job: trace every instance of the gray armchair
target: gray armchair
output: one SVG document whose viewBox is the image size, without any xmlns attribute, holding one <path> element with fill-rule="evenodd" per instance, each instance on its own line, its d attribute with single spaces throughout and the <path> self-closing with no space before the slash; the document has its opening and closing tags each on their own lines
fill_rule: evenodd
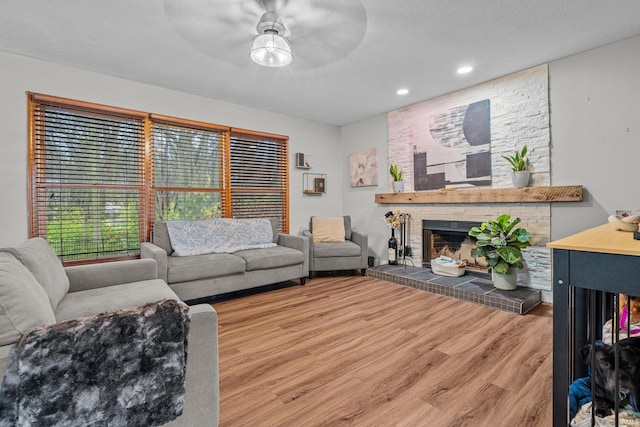
<svg viewBox="0 0 640 427">
<path fill-rule="evenodd" d="M 327 238 L 326 227 L 327 222 L 321 222 L 325 220 L 339 222 L 338 218 L 325 218 L 311 217 L 309 229 L 304 231 L 303 235 L 309 237 L 309 277 L 311 278 L 314 272 L 323 271 L 358 270 L 364 275 L 368 264 L 368 238 L 366 233 L 356 231 L 352 229 L 350 215 L 341 217 L 344 228 L 344 236 L 341 236 L 342 228 L 332 230 L 334 234 L 338 234 L 337 238 Z M 319 230 L 314 240 L 314 222 L 317 228 L 322 224 L 323 229 L 322 238 L 319 238 Z"/>
</svg>

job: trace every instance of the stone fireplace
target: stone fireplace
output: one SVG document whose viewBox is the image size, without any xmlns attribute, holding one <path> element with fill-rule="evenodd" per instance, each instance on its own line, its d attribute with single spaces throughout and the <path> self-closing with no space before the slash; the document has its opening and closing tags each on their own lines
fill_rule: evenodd
<svg viewBox="0 0 640 427">
<path fill-rule="evenodd" d="M 506 213 L 513 218 L 521 218 L 521 226 L 527 229 L 531 234 L 532 246 L 523 250 L 523 255 L 525 259 L 525 269 L 519 270 L 518 279 L 518 285 L 542 290 L 543 294 L 543 300 L 550 301 L 552 297 L 551 268 L 551 251 L 545 245 L 550 241 L 551 211 L 549 203 L 492 203 L 486 202 L 478 204 L 467 204 L 459 203 L 451 204 L 425 203 L 391 204 L 391 210 L 410 214 L 410 225 L 411 235 L 407 237 L 407 243 L 412 249 L 412 255 L 408 261 L 408 265 L 421 266 L 425 259 L 425 251 L 423 247 L 423 218 L 437 223 L 450 225 L 465 223 L 478 224 Z M 450 251 L 454 245 L 445 250 Z M 468 245 L 464 251 L 470 250 Z M 467 256 L 460 253 L 460 257 Z M 455 258 L 459 256 L 454 252 Z M 439 228 L 448 228 L 444 226 Z"/>
</svg>

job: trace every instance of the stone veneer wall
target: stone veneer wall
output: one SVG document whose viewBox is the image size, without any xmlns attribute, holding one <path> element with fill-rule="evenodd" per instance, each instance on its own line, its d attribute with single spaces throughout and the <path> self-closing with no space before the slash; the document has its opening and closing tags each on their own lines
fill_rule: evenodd
<svg viewBox="0 0 640 427">
<path fill-rule="evenodd" d="M 458 220 L 482 222 L 504 213 L 510 214 L 512 218 L 520 217 L 522 221 L 520 225 L 528 230 L 531 234 L 532 247 L 523 250 L 526 267 L 518 272 L 518 285 L 543 290 L 543 300 L 551 301 L 551 251 L 546 246 L 550 239 L 550 205 L 546 203 L 535 204 L 527 203 L 502 203 L 477 205 L 465 204 L 439 205 L 435 204 L 395 205 L 391 206 L 392 210 L 411 214 L 411 222 L 410 227 L 411 233 L 409 245 L 412 249 L 411 261 L 416 266 L 420 266 L 422 262 L 422 219 L 443 220 Z"/>
<path fill-rule="evenodd" d="M 431 113 L 454 108 L 484 99 L 490 99 L 492 179 L 492 188 L 512 187 L 509 164 L 501 156 L 512 153 L 526 144 L 530 151 L 531 186 L 550 186 L 550 141 L 548 93 L 548 68 L 546 64 L 457 92 L 388 113 L 388 150 L 389 164 L 399 164 L 404 170 L 405 191 L 413 192 L 413 150 L 416 140 L 430 137 L 425 125 Z M 390 210 L 411 213 L 411 245 L 413 252 L 412 260 L 416 266 L 421 264 L 422 219 L 444 219 L 482 222 L 504 213 L 523 219 L 521 225 L 531 233 L 533 246 L 524 251 L 526 268 L 519 272 L 517 284 L 543 290 L 543 299 L 551 301 L 551 251 L 545 247 L 550 239 L 550 203 L 487 203 L 483 204 L 424 204 L 390 205 Z M 393 192 L 389 183 L 389 192 Z"/>
</svg>

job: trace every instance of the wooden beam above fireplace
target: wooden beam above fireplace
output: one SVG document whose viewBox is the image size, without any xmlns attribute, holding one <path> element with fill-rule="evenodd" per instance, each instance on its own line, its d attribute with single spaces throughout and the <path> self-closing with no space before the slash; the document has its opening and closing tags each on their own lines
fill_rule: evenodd
<svg viewBox="0 0 640 427">
<path fill-rule="evenodd" d="M 540 203 L 563 202 L 575 202 L 582 201 L 582 185 L 572 186 L 534 187 L 514 188 L 467 188 L 397 193 L 380 193 L 375 195 L 375 202 L 381 204 L 442 204 L 465 203 Z"/>
</svg>

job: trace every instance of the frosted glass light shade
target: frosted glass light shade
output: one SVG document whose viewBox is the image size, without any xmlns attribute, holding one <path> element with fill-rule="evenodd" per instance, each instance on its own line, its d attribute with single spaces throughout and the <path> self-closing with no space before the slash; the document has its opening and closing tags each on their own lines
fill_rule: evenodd
<svg viewBox="0 0 640 427">
<path fill-rule="evenodd" d="M 263 34 L 258 35 L 253 38 L 250 56 L 253 61 L 258 64 L 267 67 L 280 67 L 288 65 L 293 62 L 293 56 L 291 50 L 291 46 L 289 42 L 285 37 L 281 36 L 275 32 L 268 31 Z"/>
</svg>

